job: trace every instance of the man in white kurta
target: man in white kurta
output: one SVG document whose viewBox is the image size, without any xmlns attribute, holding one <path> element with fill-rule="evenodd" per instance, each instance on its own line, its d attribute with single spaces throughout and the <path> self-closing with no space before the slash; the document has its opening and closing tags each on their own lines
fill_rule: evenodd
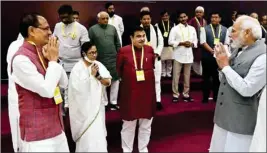
<svg viewBox="0 0 267 153">
<path fill-rule="evenodd" d="M 58 55 L 58 45 L 55 38 L 50 36 L 52 33 L 46 19 L 40 15 L 32 14 L 26 14 L 22 19 L 20 23 L 20 30 L 25 40 L 17 53 L 13 54 L 12 69 L 12 73 L 11 78 L 17 86 L 20 116 L 20 127 L 21 139 L 19 149 L 20 152 L 69 152 L 69 150 L 66 137 L 61 125 L 61 117 L 49 120 L 51 116 L 56 117 L 60 114 L 56 111 L 51 113 L 51 108 L 60 108 L 52 103 L 40 106 L 41 102 L 53 101 L 56 86 L 65 87 L 68 83 L 67 76 L 62 66 L 57 63 Z M 29 34 L 30 28 L 35 26 L 33 25 L 39 25 L 39 30 L 34 30 Z M 44 47 L 41 55 L 38 49 L 40 47 Z M 47 67 L 43 59 L 44 57 L 47 61 Z M 28 105 L 25 105 L 26 101 Z M 50 117 L 49 114 L 52 114 Z"/>
<path fill-rule="evenodd" d="M 114 25 L 113 26 L 116 28 L 120 41 L 122 47 L 122 37 L 124 30 L 123 20 L 122 17 L 118 16 L 120 15 L 115 14 L 115 11 L 114 4 L 110 2 L 106 3 L 105 6 L 106 10 L 109 15 L 109 17 L 108 24 Z"/>
<path fill-rule="evenodd" d="M 257 121 L 253 137 L 252 138 L 252 142 L 250 148 L 250 152 L 266 152 L 266 85 L 262 92 L 261 98 L 260 98 L 258 110 L 257 117 Z"/>
<path fill-rule="evenodd" d="M 172 45 L 174 48 L 174 56 L 173 77 L 172 85 L 173 95 L 173 103 L 177 103 L 179 99 L 179 92 L 178 88 L 180 73 L 181 73 L 181 69 L 184 68 L 184 81 L 183 100 L 186 102 L 191 102 L 194 100 L 190 97 L 189 93 L 190 87 L 190 76 L 191 68 L 193 61 L 194 57 L 193 56 L 193 52 L 192 47 L 197 48 L 197 42 L 198 44 L 197 36 L 195 28 L 187 24 L 188 16 L 184 13 L 180 13 L 179 18 L 179 19 L 181 23 L 176 26 L 171 30 L 169 38 L 169 45 Z"/>
<path fill-rule="evenodd" d="M 58 13 L 60 17 L 61 21 L 55 25 L 53 35 L 57 37 L 59 41 L 60 46 L 59 47 L 59 57 L 61 61 L 62 65 L 68 76 L 69 76 L 70 72 L 73 67 L 81 58 L 80 54 L 81 46 L 83 43 L 89 41 L 89 37 L 87 29 L 81 24 L 78 22 L 74 21 L 72 15 L 73 11 L 71 6 L 69 5 L 63 5 L 58 9 Z M 65 106 L 63 107 L 67 108 L 68 106 L 67 88 L 66 87 L 64 94 L 64 98 Z"/>
<path fill-rule="evenodd" d="M 73 139 L 76 143 L 76 152 L 107 152 L 107 148 L 106 135 L 107 137 L 105 122 L 105 105 L 101 100 L 104 87 L 102 80 L 106 80 L 109 86 L 111 82 L 111 76 L 109 72 L 103 64 L 95 60 L 89 65 L 86 60 L 82 59 L 73 67 L 70 75 L 68 95 L 69 97 L 69 111 L 71 130 Z M 98 65 L 99 69 L 98 71 L 100 79 L 92 74 L 92 68 L 94 64 Z M 89 48 L 88 53 L 85 53 L 89 56 L 93 56 Z M 92 46 L 93 50 L 97 50 L 95 46 Z M 93 51 L 95 55 L 96 57 L 96 51 Z M 87 45 L 88 41 L 83 45 Z"/>
<path fill-rule="evenodd" d="M 164 46 L 163 37 L 161 32 L 159 28 L 151 24 L 151 17 L 150 12 L 146 11 L 142 11 L 140 16 L 140 20 L 141 24 L 140 26 L 144 28 L 146 35 L 146 37 L 145 44 L 150 46 L 153 48 L 154 52 L 157 57 L 155 61 L 155 67 L 154 71 L 155 79 L 156 97 L 157 105 L 157 109 L 160 110 L 162 109 L 161 98 L 161 77 L 162 67 L 161 60 L 160 56 Z"/>
<path fill-rule="evenodd" d="M 18 99 L 18 95 L 16 89 L 14 81 L 11 78 L 11 59 L 12 59 L 14 54 L 18 51 L 19 47 L 23 44 L 24 39 L 22 36 L 17 38 L 17 40 L 12 42 L 10 45 L 8 49 L 7 56 L 7 64 L 8 80 L 8 107 L 9 119 L 11 130 L 12 140 L 14 152 L 17 152 L 19 147 L 20 138 L 19 121 Z"/>
</svg>

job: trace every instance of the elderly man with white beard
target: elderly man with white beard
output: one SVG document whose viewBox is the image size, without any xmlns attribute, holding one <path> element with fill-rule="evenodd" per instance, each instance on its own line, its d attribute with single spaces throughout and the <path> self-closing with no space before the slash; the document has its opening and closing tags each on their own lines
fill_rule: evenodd
<svg viewBox="0 0 267 153">
<path fill-rule="evenodd" d="M 222 44 L 215 45 L 216 62 L 217 60 L 221 75 L 217 102 L 215 111 L 214 122 L 215 123 L 210 148 L 210 152 L 248 152 L 250 146 L 256 123 L 259 98 L 261 91 L 266 83 L 266 46 L 263 41 L 258 40 L 262 37 L 261 27 L 258 21 L 248 16 L 241 16 L 235 21 L 230 37 L 232 40 L 231 47 L 235 49 L 230 57 L 227 54 L 227 49 L 224 48 Z"/>
</svg>

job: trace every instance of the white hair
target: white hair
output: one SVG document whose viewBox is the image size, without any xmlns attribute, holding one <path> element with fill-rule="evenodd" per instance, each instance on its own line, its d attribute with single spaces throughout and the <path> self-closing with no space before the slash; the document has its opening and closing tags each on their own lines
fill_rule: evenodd
<svg viewBox="0 0 267 153">
<path fill-rule="evenodd" d="M 240 26 L 241 30 L 244 30 L 251 29 L 252 33 L 252 36 L 256 39 L 261 39 L 262 35 L 262 31 L 259 21 L 256 19 L 246 15 L 241 15 L 243 16 L 238 17 L 236 21 L 236 23 L 240 22 Z"/>
<path fill-rule="evenodd" d="M 98 20 L 102 14 L 104 14 L 108 15 L 108 13 L 104 11 L 99 12 L 97 15 Z"/>
<path fill-rule="evenodd" d="M 150 11 L 149 7 L 145 6 L 146 7 L 142 7 L 140 11 L 140 12 L 147 11 L 149 12 Z"/>
<path fill-rule="evenodd" d="M 202 6 L 198 6 L 195 10 L 196 13 L 196 11 L 200 11 L 204 12 L 204 8 Z"/>
</svg>

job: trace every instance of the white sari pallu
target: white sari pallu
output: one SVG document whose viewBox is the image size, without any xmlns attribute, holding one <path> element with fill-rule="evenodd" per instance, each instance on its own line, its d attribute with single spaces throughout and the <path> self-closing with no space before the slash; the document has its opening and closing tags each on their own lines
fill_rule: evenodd
<svg viewBox="0 0 267 153">
<path fill-rule="evenodd" d="M 254 133 L 252 140 L 252 142 L 250 148 L 250 152 L 266 152 L 266 86 L 265 86 L 262 92 L 261 97 L 259 102 L 257 118 L 257 121 Z"/>
<path fill-rule="evenodd" d="M 105 109 L 104 104 L 100 103 L 102 102 L 101 98 L 103 86 L 100 81 L 91 75 L 91 66 L 86 67 L 84 62 L 81 59 L 74 67 L 70 75 L 68 97 L 69 95 L 69 111 L 71 130 L 73 139 L 76 143 L 76 152 L 107 152 L 106 130 L 105 121 Z M 99 73 L 102 78 L 111 78 L 109 71 L 99 62 L 95 60 L 95 62 L 99 67 Z"/>
</svg>

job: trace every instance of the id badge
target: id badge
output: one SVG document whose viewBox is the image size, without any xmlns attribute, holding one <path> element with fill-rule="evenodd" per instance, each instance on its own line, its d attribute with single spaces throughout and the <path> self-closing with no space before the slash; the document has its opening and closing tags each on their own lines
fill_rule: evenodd
<svg viewBox="0 0 267 153">
<path fill-rule="evenodd" d="M 214 41 L 214 45 L 216 45 L 220 43 L 220 39 L 219 38 L 215 38 Z"/>
<path fill-rule="evenodd" d="M 204 31 L 205 30 L 204 27 L 200 27 L 200 31 Z"/>
<path fill-rule="evenodd" d="M 57 105 L 63 102 L 63 100 L 60 92 L 60 88 L 57 86 L 55 90 L 54 95 L 55 104 L 57 104 Z"/>
<path fill-rule="evenodd" d="M 164 36 L 163 34 L 164 37 L 168 37 L 168 32 L 164 32 Z"/>
<path fill-rule="evenodd" d="M 143 70 L 139 70 L 139 72 L 137 69 L 136 73 L 137 81 L 145 81 L 144 71 Z"/>
</svg>

